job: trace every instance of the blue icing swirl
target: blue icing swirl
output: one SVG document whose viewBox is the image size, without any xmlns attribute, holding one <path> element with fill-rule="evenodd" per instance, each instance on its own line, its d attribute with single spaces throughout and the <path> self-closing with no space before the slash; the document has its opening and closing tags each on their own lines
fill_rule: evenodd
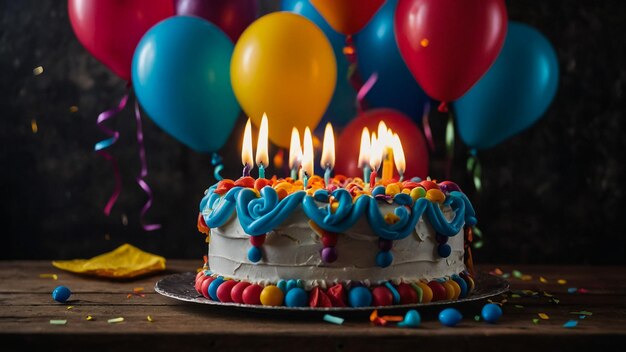
<svg viewBox="0 0 626 352">
<path fill-rule="evenodd" d="M 453 236 L 460 232 L 464 224 L 473 225 L 476 221 L 474 209 L 468 199 L 463 193 L 456 191 L 450 193 L 443 205 L 451 207 L 456 216 L 450 221 L 446 219 L 439 205 L 425 198 L 421 198 L 414 202 L 403 199 L 399 202 L 404 205 L 395 208 L 393 212 L 399 218 L 394 224 L 388 224 L 381 213 L 376 199 L 367 195 L 361 196 L 354 201 L 350 193 L 344 189 L 338 189 L 331 193 L 338 203 L 337 209 L 333 213 L 329 203 L 319 207 L 319 201 L 327 198 L 327 191 L 317 191 L 315 196 L 310 196 L 304 191 L 295 192 L 280 200 L 276 191 L 270 187 L 262 187 L 259 198 L 254 190 L 235 186 L 222 196 L 215 193 L 216 186 L 212 186 L 200 202 L 200 209 L 207 225 L 212 228 L 221 226 L 229 220 L 235 211 L 242 227 L 247 234 L 254 236 L 261 235 L 271 231 L 287 219 L 298 206 L 302 205 L 305 214 L 320 227 L 331 232 L 345 232 L 365 215 L 370 226 L 377 235 L 387 240 L 399 240 L 405 238 L 411 234 L 420 218 L 425 215 L 436 232 L 448 237 Z"/>
</svg>

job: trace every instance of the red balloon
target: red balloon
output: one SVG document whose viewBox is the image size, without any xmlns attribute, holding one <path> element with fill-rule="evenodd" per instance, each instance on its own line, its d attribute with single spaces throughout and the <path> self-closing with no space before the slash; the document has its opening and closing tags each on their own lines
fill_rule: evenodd
<svg viewBox="0 0 626 352">
<path fill-rule="evenodd" d="M 201 17 L 215 24 L 229 36 L 235 43 L 243 31 L 257 18 L 259 6 L 257 0 L 175 0 L 177 14 Z"/>
<path fill-rule="evenodd" d="M 106 65 L 116 74 L 126 80 L 130 80 L 132 59 L 136 46 L 145 32 L 158 22 L 175 14 L 173 1 L 169 0 L 68 0 L 69 16 L 73 30 L 81 43 L 94 57 Z"/>
<path fill-rule="evenodd" d="M 427 147 L 422 132 L 409 117 L 398 111 L 391 109 L 373 109 L 360 114 L 345 127 L 338 140 L 336 150 L 342 151 L 336 154 L 335 173 L 351 177 L 363 177 L 363 171 L 358 168 L 358 159 L 360 148 L 360 141 L 363 128 L 367 127 L 372 132 L 377 131 L 378 125 L 381 120 L 400 137 L 402 144 L 406 162 L 405 179 L 417 176 L 424 179 L 428 174 L 429 157 Z M 394 165 L 394 177 L 398 179 L 398 175 Z"/>
<path fill-rule="evenodd" d="M 400 0 L 396 9 L 394 23 L 397 42 L 401 55 L 418 83 L 430 97 L 446 103 L 457 99 L 470 89 L 490 67 L 497 57 L 503 45 L 506 34 L 507 22 L 506 8 L 503 0 Z"/>
<path fill-rule="evenodd" d="M 371 19 L 385 1 L 386 0 L 311 0 L 312 4 L 334 30 L 345 35 L 353 35 L 362 29 Z"/>
</svg>

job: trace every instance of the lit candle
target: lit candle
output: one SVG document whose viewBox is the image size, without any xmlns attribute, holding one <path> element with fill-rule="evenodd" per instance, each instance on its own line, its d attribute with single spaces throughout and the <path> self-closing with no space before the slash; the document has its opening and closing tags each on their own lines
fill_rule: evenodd
<svg viewBox="0 0 626 352">
<path fill-rule="evenodd" d="M 322 153 L 320 163 L 321 167 L 325 170 L 324 177 L 325 185 L 328 186 L 331 172 L 334 167 L 335 161 L 335 149 L 334 136 L 333 129 L 330 123 L 327 123 L 325 128 Z"/>
<path fill-rule="evenodd" d="M 395 165 L 399 175 L 399 181 L 402 182 L 404 177 L 404 174 L 406 167 L 405 157 L 400 139 L 398 134 L 393 133 L 393 150 Z"/>
<path fill-rule="evenodd" d="M 369 185 L 372 189 L 375 185 L 376 181 L 377 172 L 380 167 L 382 156 L 383 151 L 382 150 L 382 144 L 380 140 L 376 137 L 376 133 L 372 133 L 372 138 L 370 152 L 370 158 L 369 163 L 372 170 L 370 176 Z"/>
<path fill-rule="evenodd" d="M 309 177 L 313 176 L 314 154 L 312 136 L 309 127 L 306 127 L 303 141 L 304 145 L 303 149 L 302 166 L 302 176 L 304 188 L 306 189 Z"/>
<path fill-rule="evenodd" d="M 387 127 L 383 121 L 380 121 L 378 127 L 378 139 L 381 144 L 383 161 L 382 164 L 382 180 L 390 180 L 393 176 L 394 163 L 393 158 L 393 151 L 392 146 L 393 136 L 391 131 Z"/>
<path fill-rule="evenodd" d="M 369 183 L 369 176 L 370 172 L 369 161 L 369 154 L 371 146 L 370 145 L 370 136 L 368 128 L 364 127 L 362 131 L 360 149 L 358 160 L 358 167 L 363 169 L 363 179 L 366 184 Z"/>
<path fill-rule="evenodd" d="M 302 161 L 303 154 L 301 145 L 300 141 L 299 132 L 297 128 L 293 126 L 292 130 L 290 147 L 289 152 L 289 167 L 291 171 L 291 178 L 295 181 L 298 177 L 298 170 Z"/>
<path fill-rule="evenodd" d="M 241 155 L 243 167 L 242 177 L 246 177 L 250 175 L 250 172 L 254 165 L 253 160 L 252 141 L 251 126 L 251 122 L 249 118 L 245 128 Z"/>
<path fill-rule="evenodd" d="M 256 161 L 257 165 L 259 168 L 259 178 L 265 178 L 265 168 L 269 166 L 268 145 L 268 120 L 266 114 L 264 113 L 262 118 L 257 142 Z"/>
</svg>

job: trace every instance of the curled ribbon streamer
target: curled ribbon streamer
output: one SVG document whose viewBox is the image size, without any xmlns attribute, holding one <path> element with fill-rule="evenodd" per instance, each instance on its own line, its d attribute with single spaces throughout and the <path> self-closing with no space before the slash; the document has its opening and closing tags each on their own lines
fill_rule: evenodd
<svg viewBox="0 0 626 352">
<path fill-rule="evenodd" d="M 378 77 L 378 76 L 377 72 L 373 72 L 370 76 L 360 89 L 358 90 L 357 97 L 357 107 L 360 113 L 363 110 L 364 100 L 365 97 L 369 92 L 377 81 Z"/>
<path fill-rule="evenodd" d="M 153 231 L 161 228 L 161 224 L 144 224 L 143 218 L 151 206 L 153 201 L 153 194 L 151 189 L 144 179 L 148 174 L 147 164 L 142 126 L 141 116 L 138 103 L 135 101 L 135 115 L 137 127 L 137 141 L 138 145 L 140 162 L 141 166 L 140 175 L 136 178 L 137 182 L 146 194 L 148 198 L 140 213 L 140 222 L 144 231 Z"/>
<path fill-rule="evenodd" d="M 430 103 L 428 101 L 424 106 L 424 108 L 422 118 L 422 123 L 424 131 L 425 136 L 430 150 L 434 151 L 435 147 L 431 128 L 429 122 L 430 107 Z"/>
<path fill-rule="evenodd" d="M 110 137 L 98 142 L 94 146 L 94 150 L 100 155 L 110 162 L 112 168 L 114 173 L 115 185 L 115 189 L 104 207 L 103 211 L 106 216 L 110 215 L 113 206 L 121 193 L 122 185 L 118 164 L 116 159 L 111 154 L 103 150 L 114 144 L 118 140 L 120 135 L 119 131 L 114 130 L 109 128 L 104 125 L 104 122 L 112 118 L 117 114 L 124 109 L 128 100 L 128 91 L 122 98 L 119 103 L 118 106 L 99 114 L 96 123 L 100 130 Z"/>
<path fill-rule="evenodd" d="M 215 178 L 219 181 L 223 180 L 223 178 L 220 174 L 224 167 L 222 161 L 223 163 L 223 158 L 218 154 L 214 152 L 212 155 L 211 159 L 211 163 L 214 167 L 214 169 L 213 173 Z"/>
</svg>

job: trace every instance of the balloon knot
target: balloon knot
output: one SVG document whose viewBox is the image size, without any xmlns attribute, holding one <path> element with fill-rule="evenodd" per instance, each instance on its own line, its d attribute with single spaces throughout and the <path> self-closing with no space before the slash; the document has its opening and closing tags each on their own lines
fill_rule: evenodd
<svg viewBox="0 0 626 352">
<path fill-rule="evenodd" d="M 447 113 L 449 111 L 448 108 L 447 102 L 443 101 L 442 101 L 438 107 L 438 111 L 443 113 Z"/>
</svg>

